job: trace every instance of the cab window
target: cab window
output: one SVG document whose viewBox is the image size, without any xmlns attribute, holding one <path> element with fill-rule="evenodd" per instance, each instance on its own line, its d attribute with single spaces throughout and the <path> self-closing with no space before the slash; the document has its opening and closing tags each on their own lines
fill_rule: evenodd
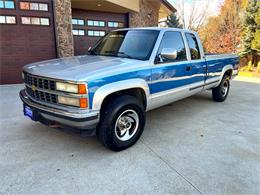
<svg viewBox="0 0 260 195">
<path fill-rule="evenodd" d="M 201 57 L 201 56 L 198 43 L 195 35 L 190 33 L 185 33 L 186 38 L 188 42 L 190 52 L 191 56 L 192 61 L 193 60 L 200 59 Z"/>
<path fill-rule="evenodd" d="M 168 31 L 170 32 L 165 32 L 162 39 L 158 50 L 156 59 L 156 63 L 160 63 L 175 62 L 187 60 L 186 52 L 184 42 L 182 36 L 180 32 L 172 32 Z M 162 51 L 164 48 L 167 49 L 175 50 L 177 51 L 177 55 L 176 59 L 169 59 L 165 58 L 160 55 Z"/>
</svg>

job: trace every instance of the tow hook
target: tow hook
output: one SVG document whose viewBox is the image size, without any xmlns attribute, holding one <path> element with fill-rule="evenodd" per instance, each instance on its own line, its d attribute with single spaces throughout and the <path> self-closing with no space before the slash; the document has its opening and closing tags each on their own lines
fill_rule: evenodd
<svg viewBox="0 0 260 195">
<path fill-rule="evenodd" d="M 48 125 L 50 126 L 48 127 L 55 128 L 60 128 L 61 126 L 57 123 L 52 123 Z"/>
</svg>

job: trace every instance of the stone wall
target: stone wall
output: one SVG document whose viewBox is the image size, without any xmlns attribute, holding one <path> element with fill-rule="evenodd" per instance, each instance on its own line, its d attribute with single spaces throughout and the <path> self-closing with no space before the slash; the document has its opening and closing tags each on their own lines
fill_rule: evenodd
<svg viewBox="0 0 260 195">
<path fill-rule="evenodd" d="M 159 1 L 144 0 L 140 0 L 140 9 L 139 13 L 137 12 L 133 12 L 129 13 L 129 27 L 143 27 L 154 26 L 158 26 L 159 11 L 160 5 Z"/>
<path fill-rule="evenodd" d="M 72 29 L 72 17 L 71 0 L 54 0 L 54 9 L 55 21 L 56 31 L 57 53 L 57 57 L 66 57 L 74 55 L 74 47 Z M 140 12 L 129 12 L 129 27 L 139 27 L 154 26 L 158 26 L 159 9 L 160 5 L 160 1 L 146 0 L 140 0 Z"/>
<path fill-rule="evenodd" d="M 58 57 L 64 57 L 73 56 L 74 54 L 74 48 L 72 30 L 72 24 L 71 5 L 71 0 L 54 0 L 54 9 L 56 28 L 56 33 L 57 49 L 57 53 Z"/>
</svg>

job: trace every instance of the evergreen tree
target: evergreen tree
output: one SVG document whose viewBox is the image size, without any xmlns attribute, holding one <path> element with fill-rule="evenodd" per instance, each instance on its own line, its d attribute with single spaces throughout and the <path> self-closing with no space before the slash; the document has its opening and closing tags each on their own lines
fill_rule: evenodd
<svg viewBox="0 0 260 195">
<path fill-rule="evenodd" d="M 260 52 L 260 1 L 258 1 L 257 4 L 258 9 L 254 19 L 256 26 L 256 30 L 254 35 L 254 39 L 252 41 L 252 49 L 256 50 L 259 54 Z"/>
<path fill-rule="evenodd" d="M 246 9 L 244 17 L 243 26 L 244 32 L 242 38 L 242 49 L 240 53 L 241 58 L 246 56 L 249 57 L 248 70 L 249 68 L 250 71 L 252 66 L 256 66 L 259 61 L 260 51 L 259 43 L 260 41 L 259 32 L 260 28 L 259 21 L 260 3 L 256 0 L 249 0 Z"/>
<path fill-rule="evenodd" d="M 180 22 L 180 20 L 177 15 L 176 13 L 173 13 L 167 17 L 166 24 L 168 27 L 179 28 L 183 28 L 183 26 Z"/>
</svg>

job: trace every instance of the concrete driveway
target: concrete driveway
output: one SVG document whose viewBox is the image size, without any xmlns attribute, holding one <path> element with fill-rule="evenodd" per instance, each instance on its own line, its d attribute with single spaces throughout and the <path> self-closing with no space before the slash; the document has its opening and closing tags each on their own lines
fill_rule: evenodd
<svg viewBox="0 0 260 195">
<path fill-rule="evenodd" d="M 1 103 L 0 148 L 0 194 L 118 194 L 250 194 L 260 194 L 260 84 L 237 81 L 233 81 L 228 99 L 223 103 L 216 103 L 211 100 L 211 92 L 206 92 L 180 101 L 147 113 L 147 125 L 140 141 L 128 150 L 116 153 L 105 149 L 98 141 L 96 137 L 84 137 L 59 131 L 31 121 L 22 115 L 22 106 L 17 94 L 22 85 L 2 86 L 0 98 Z"/>
</svg>

